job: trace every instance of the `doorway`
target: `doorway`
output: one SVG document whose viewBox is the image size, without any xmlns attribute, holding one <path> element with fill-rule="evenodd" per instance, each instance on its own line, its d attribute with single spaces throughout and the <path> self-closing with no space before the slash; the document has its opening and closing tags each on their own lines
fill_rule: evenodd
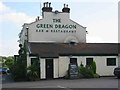
<svg viewBox="0 0 120 90">
<path fill-rule="evenodd" d="M 46 59 L 46 79 L 53 79 L 53 59 Z"/>
<path fill-rule="evenodd" d="M 70 64 L 76 64 L 77 66 L 77 58 L 70 58 Z"/>
</svg>

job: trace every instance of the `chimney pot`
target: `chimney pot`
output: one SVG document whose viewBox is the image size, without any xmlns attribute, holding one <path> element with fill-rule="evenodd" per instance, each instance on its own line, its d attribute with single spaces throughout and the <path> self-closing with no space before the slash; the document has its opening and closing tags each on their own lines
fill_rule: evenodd
<svg viewBox="0 0 120 90">
<path fill-rule="evenodd" d="M 45 3 L 43 3 L 44 5 L 45 8 Z"/>
<path fill-rule="evenodd" d="M 64 4 L 64 9 L 63 7 L 62 12 L 70 13 L 68 12 L 70 12 L 70 8 L 68 8 L 68 4 Z"/>
<path fill-rule="evenodd" d="M 68 4 L 66 6 L 68 9 Z"/>
<path fill-rule="evenodd" d="M 48 2 L 46 2 L 46 7 L 48 7 Z"/>
<path fill-rule="evenodd" d="M 64 3 L 64 7 L 65 9 L 65 5 Z"/>
<path fill-rule="evenodd" d="M 44 6 L 42 9 L 43 12 L 52 12 L 52 10 L 51 3 L 47 2 L 46 3 L 45 1 Z"/>
<path fill-rule="evenodd" d="M 39 21 L 39 17 L 38 15 L 38 19 Z"/>
<path fill-rule="evenodd" d="M 49 7 L 51 7 L 51 3 L 49 3 Z"/>
</svg>

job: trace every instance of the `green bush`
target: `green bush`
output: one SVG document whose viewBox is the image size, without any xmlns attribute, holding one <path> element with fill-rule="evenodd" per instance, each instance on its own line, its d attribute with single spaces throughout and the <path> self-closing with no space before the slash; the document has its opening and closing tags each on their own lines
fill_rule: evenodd
<svg viewBox="0 0 120 90">
<path fill-rule="evenodd" d="M 33 64 L 27 68 L 28 72 L 27 71 L 27 76 L 30 81 L 34 81 L 39 79 L 39 76 L 38 69 L 35 64 Z"/>
<path fill-rule="evenodd" d="M 93 69 L 94 74 L 96 74 L 96 64 L 94 60 L 91 65 L 90 64 L 92 71 Z"/>
<path fill-rule="evenodd" d="M 13 79 L 16 81 L 22 81 L 26 80 L 26 67 L 22 64 L 17 64 L 13 65 L 10 69 L 12 74 Z"/>
<path fill-rule="evenodd" d="M 79 74 L 79 78 L 84 78 L 84 77 L 80 72 Z"/>
<path fill-rule="evenodd" d="M 94 62 L 90 65 L 84 67 L 84 64 L 83 66 L 82 61 L 79 68 L 79 77 L 82 78 L 82 77 L 85 78 L 99 78 L 100 77 L 96 72 L 96 63 L 93 61 Z"/>
<path fill-rule="evenodd" d="M 11 68 L 13 66 L 14 62 L 14 57 L 10 56 L 6 58 L 5 65 L 9 68 Z"/>
<path fill-rule="evenodd" d="M 100 78 L 100 74 L 99 76 L 96 72 L 96 74 L 94 74 L 94 78 Z"/>
<path fill-rule="evenodd" d="M 80 67 L 80 74 L 82 74 L 84 78 L 93 78 L 94 77 L 94 73 L 93 72 L 90 68 L 86 67 Z"/>
</svg>

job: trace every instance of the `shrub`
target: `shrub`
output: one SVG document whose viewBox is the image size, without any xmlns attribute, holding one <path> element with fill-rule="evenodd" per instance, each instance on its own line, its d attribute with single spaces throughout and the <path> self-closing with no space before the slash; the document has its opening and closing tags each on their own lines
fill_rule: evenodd
<svg viewBox="0 0 120 90">
<path fill-rule="evenodd" d="M 100 77 L 96 72 L 96 64 L 93 60 L 93 63 L 90 65 L 88 65 L 84 67 L 82 63 L 82 61 L 79 68 L 79 77 L 82 78 L 82 77 L 87 78 L 99 78 Z"/>
<path fill-rule="evenodd" d="M 80 67 L 84 67 L 83 63 L 82 65 L 82 60 L 80 66 Z"/>
<path fill-rule="evenodd" d="M 83 76 L 85 78 L 93 78 L 94 77 L 94 73 L 93 72 L 90 68 L 86 67 L 80 67 L 80 72 Z"/>
<path fill-rule="evenodd" d="M 90 64 L 92 71 L 93 69 L 94 74 L 96 74 L 96 64 L 94 60 L 91 65 Z"/>
<path fill-rule="evenodd" d="M 84 77 L 80 72 L 79 74 L 79 78 L 84 78 Z"/>
<path fill-rule="evenodd" d="M 99 76 L 96 72 L 96 74 L 94 74 L 94 78 L 100 78 L 100 74 Z"/>
<path fill-rule="evenodd" d="M 38 69 L 35 64 L 33 64 L 27 68 L 28 72 L 27 71 L 27 76 L 29 80 L 34 81 L 39 79 L 39 76 Z"/>
<path fill-rule="evenodd" d="M 26 80 L 26 67 L 22 64 L 17 64 L 19 63 L 16 64 L 11 67 L 11 71 L 13 79 L 16 81 L 21 81 Z"/>
</svg>

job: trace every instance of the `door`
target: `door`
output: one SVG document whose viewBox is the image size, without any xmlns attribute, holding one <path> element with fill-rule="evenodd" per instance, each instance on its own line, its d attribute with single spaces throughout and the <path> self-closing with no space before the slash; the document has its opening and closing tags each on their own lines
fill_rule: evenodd
<svg viewBox="0 0 120 90">
<path fill-rule="evenodd" d="M 52 79 L 53 77 L 53 59 L 46 59 L 46 79 Z"/>
</svg>

